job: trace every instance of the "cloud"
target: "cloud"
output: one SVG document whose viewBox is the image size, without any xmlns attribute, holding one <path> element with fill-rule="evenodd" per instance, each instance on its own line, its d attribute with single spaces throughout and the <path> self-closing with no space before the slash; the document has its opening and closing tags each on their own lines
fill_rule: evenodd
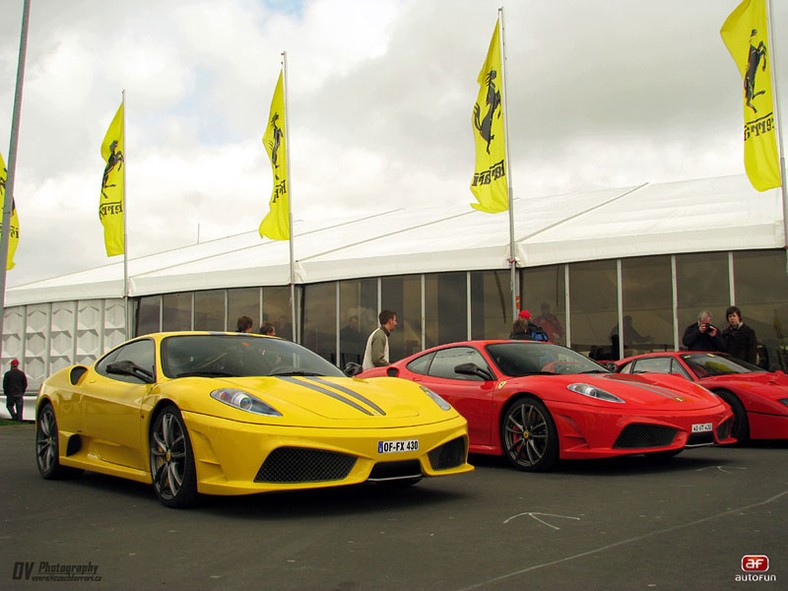
<svg viewBox="0 0 788 591">
<path fill-rule="evenodd" d="M 127 175 L 130 253 L 131 257 L 195 242 L 199 226 L 202 240 L 256 230 L 271 193 L 270 165 L 260 142 L 283 52 L 287 51 L 292 190 L 296 217 L 352 215 L 393 206 L 407 208 L 439 203 L 468 208 L 473 149 L 470 120 L 477 78 L 501 2 L 489 0 L 269 0 L 185 1 L 119 0 L 113 2 L 38 0 L 32 6 L 15 193 L 22 235 L 9 286 L 106 264 L 97 212 L 101 172 L 100 143 L 126 89 Z M 525 202 L 565 191 L 742 173 L 740 78 L 719 37 L 719 27 L 738 1 L 630 0 L 535 2 L 510 2 L 505 8 L 510 165 L 516 196 Z M 5 2 L 0 9 L 0 76 L 15 79 L 22 3 Z M 6 159 L 14 91 L 9 83 L 0 89 L 0 145 Z M 788 48 L 788 9 L 774 6 L 775 48 Z M 779 82 L 788 79 L 788 59 L 777 60 Z"/>
</svg>

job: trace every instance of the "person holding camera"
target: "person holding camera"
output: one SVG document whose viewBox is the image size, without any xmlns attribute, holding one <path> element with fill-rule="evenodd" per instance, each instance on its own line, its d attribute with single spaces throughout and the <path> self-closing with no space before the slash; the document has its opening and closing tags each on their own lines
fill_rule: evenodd
<svg viewBox="0 0 788 591">
<path fill-rule="evenodd" d="M 699 314 L 697 323 L 694 323 L 686 328 L 683 336 L 682 343 L 688 350 L 705 351 L 726 351 L 726 347 L 720 330 L 712 324 L 712 316 L 711 312 L 704 310 Z"/>
</svg>

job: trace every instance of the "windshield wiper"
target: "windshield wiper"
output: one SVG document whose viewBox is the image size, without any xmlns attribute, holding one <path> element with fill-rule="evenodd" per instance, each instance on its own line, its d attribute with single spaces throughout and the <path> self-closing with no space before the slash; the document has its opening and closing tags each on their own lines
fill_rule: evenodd
<svg viewBox="0 0 788 591">
<path fill-rule="evenodd" d="M 299 370 L 287 370 L 285 371 L 274 372 L 267 375 L 272 376 L 270 377 L 277 376 L 321 376 L 325 374 L 319 372 Z"/>
<path fill-rule="evenodd" d="M 179 373 L 174 376 L 175 378 L 188 377 L 239 377 L 237 374 L 220 371 L 196 370 L 198 371 L 192 371 Z"/>
</svg>

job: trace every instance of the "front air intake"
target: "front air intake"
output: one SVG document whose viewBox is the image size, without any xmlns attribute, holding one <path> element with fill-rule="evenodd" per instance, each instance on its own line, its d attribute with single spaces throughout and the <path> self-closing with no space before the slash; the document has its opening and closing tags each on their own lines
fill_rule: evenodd
<svg viewBox="0 0 788 591">
<path fill-rule="evenodd" d="M 673 443 L 678 430 L 674 428 L 659 425 L 643 424 L 630 424 L 623 429 L 612 447 L 616 449 L 637 449 L 642 448 L 647 449 L 665 447 Z"/>
<path fill-rule="evenodd" d="M 256 475 L 255 482 L 288 483 L 321 482 L 343 480 L 354 467 L 356 460 L 354 456 L 335 452 L 305 448 L 289 447 L 280 447 L 270 453 Z"/>
</svg>

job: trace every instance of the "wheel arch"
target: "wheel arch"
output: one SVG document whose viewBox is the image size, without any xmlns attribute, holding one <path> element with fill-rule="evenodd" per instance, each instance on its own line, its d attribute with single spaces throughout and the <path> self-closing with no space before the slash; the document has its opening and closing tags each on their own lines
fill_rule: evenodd
<svg viewBox="0 0 788 591">
<path fill-rule="evenodd" d="M 732 390 L 724 387 L 717 387 L 710 390 L 716 395 L 720 397 L 724 402 L 730 406 L 734 416 L 734 426 L 731 433 L 737 439 L 739 443 L 743 443 L 751 438 L 749 421 L 747 407 L 742 397 Z"/>
<path fill-rule="evenodd" d="M 520 470 L 540 472 L 551 470 L 560 459 L 561 455 L 561 439 L 553 412 L 549 407 L 544 398 L 532 392 L 519 392 L 509 397 L 502 406 L 496 430 L 499 451 L 507 460 Z M 546 446 L 543 450 L 537 464 L 533 463 L 530 468 L 524 468 L 520 461 L 512 458 L 508 450 L 504 432 L 507 428 L 507 417 L 511 409 L 518 404 L 529 403 L 533 403 L 539 413 L 545 417 L 545 428 L 547 432 Z"/>
</svg>

